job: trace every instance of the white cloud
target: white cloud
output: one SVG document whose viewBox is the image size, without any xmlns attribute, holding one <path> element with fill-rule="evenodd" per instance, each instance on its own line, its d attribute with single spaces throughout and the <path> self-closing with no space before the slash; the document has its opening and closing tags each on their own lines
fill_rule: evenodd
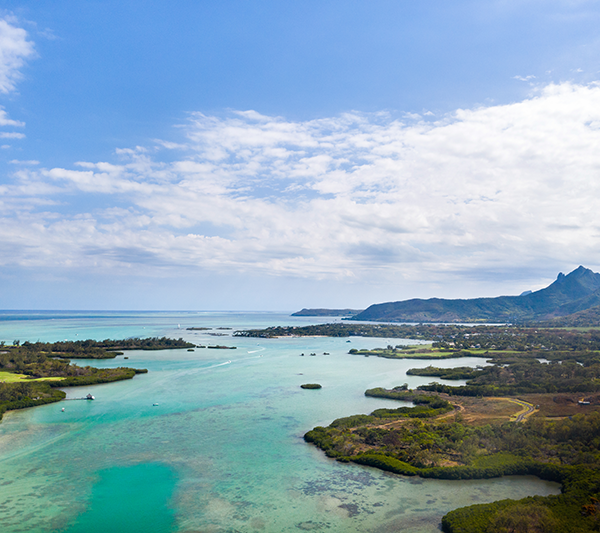
<svg viewBox="0 0 600 533">
<path fill-rule="evenodd" d="M 535 75 L 521 76 L 517 75 L 512 78 L 514 79 L 518 79 L 516 80 L 528 82 L 536 78 L 536 76 Z"/>
<path fill-rule="evenodd" d="M 34 55 L 34 47 L 32 42 L 27 40 L 27 31 L 14 25 L 15 21 L 10 17 L 6 17 L 0 20 L 0 92 L 5 94 L 15 90 L 17 81 L 22 78 L 21 68 L 25 65 L 25 60 Z"/>
<path fill-rule="evenodd" d="M 14 25 L 15 20 L 11 16 L 0 18 L 0 94 L 7 94 L 15 90 L 17 81 L 22 78 L 21 68 L 23 67 L 26 59 L 34 54 L 34 48 L 32 43 L 27 40 L 27 31 Z M 26 124 L 20 121 L 10 119 L 4 107 L 0 105 L 0 127 L 22 127 Z M 0 139 L 22 139 L 26 137 L 23 133 L 15 132 L 5 132 L 0 132 Z M 2 145 L 1 149 L 9 149 L 11 145 Z"/>
<path fill-rule="evenodd" d="M 7 114 L 3 107 L 1 105 L 0 108 L 0 126 L 9 126 L 22 127 L 26 124 L 22 122 L 9 119 Z"/>
<path fill-rule="evenodd" d="M 350 114 L 298 123 L 252 111 L 235 112 L 225 117 L 211 117 L 198 113 L 184 126 L 188 144 L 175 143 L 185 156 L 177 161 L 159 161 L 144 147 L 117 150 L 118 162 L 77 162 L 78 169 L 20 169 L 15 184 L 3 190 L 5 220 L 0 226 L 0 243 L 28 243 L 17 253 L 0 257 L 1 264 L 70 266 L 161 274 L 182 268 L 261 273 L 302 277 L 381 281 L 470 276 L 474 273 L 521 270 L 543 265 L 600 265 L 600 86 L 564 84 L 544 86 L 528 99 L 513 104 L 460 110 L 437 121 L 404 123 L 384 114 Z M 50 199 L 72 205 L 69 217 L 51 210 Z M 93 210 L 76 207 L 85 204 L 100 202 Z"/>
<path fill-rule="evenodd" d="M 15 159 L 8 162 L 11 164 L 20 165 L 24 165 L 28 166 L 33 165 L 39 165 L 40 163 L 39 161 L 35 160 L 17 160 Z"/>
<path fill-rule="evenodd" d="M 25 138 L 25 135 L 21 133 L 13 132 L 0 132 L 0 138 L 4 138 L 21 139 Z"/>
</svg>

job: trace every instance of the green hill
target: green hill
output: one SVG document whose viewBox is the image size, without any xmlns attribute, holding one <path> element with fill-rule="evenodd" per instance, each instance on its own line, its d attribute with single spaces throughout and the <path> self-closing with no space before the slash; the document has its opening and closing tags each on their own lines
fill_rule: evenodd
<svg viewBox="0 0 600 533">
<path fill-rule="evenodd" d="M 511 322 L 546 321 L 580 312 L 600 305 L 600 275 L 581 266 L 567 275 L 560 273 L 555 282 L 543 289 L 518 296 L 503 296 L 492 298 L 460 299 L 415 299 L 371 305 L 364 311 L 354 316 L 355 320 L 415 322 Z"/>
<path fill-rule="evenodd" d="M 594 307 L 561 317 L 557 317 L 545 322 L 541 323 L 545 326 L 552 327 L 566 327 L 570 328 L 579 327 L 596 327 L 600 326 L 600 306 L 594 306 Z"/>
</svg>

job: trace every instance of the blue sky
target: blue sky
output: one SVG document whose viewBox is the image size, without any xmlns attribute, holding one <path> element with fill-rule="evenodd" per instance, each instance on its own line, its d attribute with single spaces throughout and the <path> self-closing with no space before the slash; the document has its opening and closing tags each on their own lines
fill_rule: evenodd
<svg viewBox="0 0 600 533">
<path fill-rule="evenodd" d="M 251 309 L 292 310 L 303 307 L 363 307 L 372 303 L 410 298 L 495 296 L 540 288 L 581 264 L 599 271 L 600 130 L 600 1 L 303 1 L 54 2 L 34 0 L 3 3 L 0 22 L 0 309 Z"/>
</svg>

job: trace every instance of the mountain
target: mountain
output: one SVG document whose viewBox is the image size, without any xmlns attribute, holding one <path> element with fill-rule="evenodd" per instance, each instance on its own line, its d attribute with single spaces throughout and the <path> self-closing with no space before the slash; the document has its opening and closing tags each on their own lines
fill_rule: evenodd
<svg viewBox="0 0 600 533">
<path fill-rule="evenodd" d="M 573 314 L 600 305 L 600 275 L 580 265 L 577 269 L 567 275 L 560 273 L 555 282 L 543 289 L 533 292 L 526 292 L 518 296 L 503 296 L 492 298 L 460 299 L 415 299 L 370 305 L 365 311 L 354 316 L 354 320 L 409 322 L 476 322 L 480 321 L 499 322 L 514 322 L 547 320 Z"/>
<path fill-rule="evenodd" d="M 600 326 L 600 306 L 594 306 L 594 307 L 561 317 L 557 317 L 545 322 L 540 322 L 540 325 L 550 327 L 565 327 L 569 328 L 576 327 L 596 327 Z"/>
<path fill-rule="evenodd" d="M 330 316 L 334 317 L 341 316 L 346 317 L 355 315 L 362 312 L 364 310 L 350 309 L 322 309 L 324 308 L 309 309 L 303 308 L 302 310 L 294 313 L 290 316 L 305 316 L 309 317 L 322 316 Z"/>
</svg>

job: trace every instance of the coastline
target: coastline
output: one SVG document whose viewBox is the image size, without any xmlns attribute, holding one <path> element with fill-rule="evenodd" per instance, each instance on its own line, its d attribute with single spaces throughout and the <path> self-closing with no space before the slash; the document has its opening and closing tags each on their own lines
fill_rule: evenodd
<svg viewBox="0 0 600 533">
<path fill-rule="evenodd" d="M 94 488 L 99 467 L 133 462 L 168 461 L 181 467 L 178 473 L 186 493 L 194 497 L 194 510 L 178 504 L 177 513 L 199 529 L 246 529 L 251 520 L 263 519 L 267 530 L 283 530 L 320 524 L 332 531 L 369 531 L 393 523 L 405 525 L 425 519 L 433 531 L 447 510 L 472 503 L 471 489 L 485 501 L 512 495 L 546 494 L 549 487 L 534 480 L 504 480 L 495 484 L 468 482 L 449 486 L 444 480 L 407 481 L 400 476 L 384 476 L 380 471 L 316 459 L 313 446 L 298 445 L 297 438 L 318 420 L 332 420 L 344 412 L 368 412 L 375 400 L 359 397 L 353 391 L 367 380 L 384 375 L 392 375 L 405 364 L 380 358 L 369 359 L 348 357 L 346 339 L 329 339 L 321 334 L 301 348 L 301 336 L 260 344 L 267 348 L 259 355 L 250 353 L 256 342 L 251 339 L 239 343 L 233 365 L 216 366 L 224 354 L 196 350 L 196 354 L 162 352 L 138 354 L 131 358 L 152 371 L 144 386 L 115 385 L 104 402 L 77 405 L 67 418 L 57 409 L 48 409 L 40 416 L 29 414 L 17 420 L 38 420 L 43 423 L 35 432 L 50 431 L 53 425 L 69 438 L 40 450 L 32 437 L 33 452 L 28 456 L 27 469 L 44 463 L 56 468 L 64 456 L 73 467 L 62 465 L 71 485 L 77 480 L 75 497 L 61 485 L 62 516 L 73 516 L 73 498 Z M 316 352 L 331 351 L 331 356 L 307 362 L 306 358 L 297 357 L 299 350 Z M 312 381 L 324 384 L 320 393 L 303 393 L 298 385 Z M 203 475 L 218 480 L 209 494 L 198 481 Z M 249 482 L 247 488 L 230 484 L 233 472 Z M 439 503 L 425 506 L 405 500 L 417 496 L 424 502 L 432 496 Z M 78 431 L 72 433 L 70 425 L 76 420 L 87 421 Z M 33 510 L 46 500 L 28 500 L 23 496 Z M 232 515 L 240 501 L 252 503 Z M 277 512 L 273 506 L 283 509 L 298 508 L 298 512 Z M 471 488 L 466 494 L 455 498 L 465 485 Z M 372 341 L 356 339 L 356 347 Z M 212 427 L 209 435 L 197 428 Z M 228 512 L 207 515 L 218 508 Z M 286 496 L 291 490 L 295 495 L 293 501 Z M 114 366 L 110 361 L 93 363 Z M 151 407 L 154 400 L 159 402 L 159 407 Z"/>
<path fill-rule="evenodd" d="M 147 373 L 147 369 L 139 369 L 123 367 L 101 369 L 88 366 L 83 367 L 72 364 L 70 359 L 73 355 L 97 360 L 117 357 L 120 353 L 107 351 L 105 346 L 124 345 L 132 341 L 105 341 L 101 343 L 90 340 L 71 342 L 66 341 L 55 343 L 37 343 L 15 341 L 13 345 L 5 346 L 0 355 L 0 369 L 5 378 L 0 383 L 0 422 L 4 412 L 54 403 L 62 400 L 67 396 L 60 388 L 86 386 L 131 379 L 137 374 Z"/>
</svg>

